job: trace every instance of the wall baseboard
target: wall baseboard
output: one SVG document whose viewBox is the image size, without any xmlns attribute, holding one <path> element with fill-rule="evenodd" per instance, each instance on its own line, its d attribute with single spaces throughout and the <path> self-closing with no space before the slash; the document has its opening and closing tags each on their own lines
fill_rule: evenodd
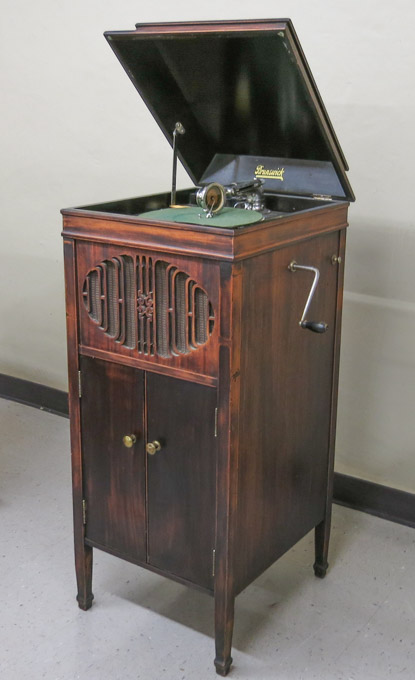
<svg viewBox="0 0 415 680">
<path fill-rule="evenodd" d="M 334 501 L 339 504 L 377 516 L 381 518 L 415 528 L 415 494 L 379 484 L 370 481 L 338 473 L 334 474 Z"/>
<path fill-rule="evenodd" d="M 391 521 L 415 528 L 415 494 L 410 493 L 340 473 L 334 473 L 334 502 Z M 0 373 L 0 397 L 38 408 L 59 415 L 68 417 L 68 396 L 66 392 L 46 386 L 6 375 Z"/>
<path fill-rule="evenodd" d="M 68 396 L 66 392 L 40 384 L 3 374 L 0 374 L 0 397 L 38 408 L 42 410 L 67 417 L 69 417 L 68 404 Z"/>
</svg>

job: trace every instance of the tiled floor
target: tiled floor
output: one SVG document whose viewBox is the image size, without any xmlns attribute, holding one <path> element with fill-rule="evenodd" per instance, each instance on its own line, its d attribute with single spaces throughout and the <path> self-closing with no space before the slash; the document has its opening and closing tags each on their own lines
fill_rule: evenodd
<svg viewBox="0 0 415 680">
<path fill-rule="evenodd" d="M 95 604 L 89 612 L 81 612 L 76 605 L 72 547 L 68 421 L 63 418 L 0 399 L 0 505 L 1 527 L 0 565 L 0 680 L 188 680 L 214 679 L 213 604 L 211 598 L 95 550 L 94 575 Z M 331 569 L 324 581 L 314 578 L 312 535 L 308 536 L 237 598 L 233 653 L 234 664 L 230 677 L 242 680 L 382 680 L 386 678 L 415 679 L 415 534 L 414 530 L 336 506 L 330 556 Z"/>
</svg>

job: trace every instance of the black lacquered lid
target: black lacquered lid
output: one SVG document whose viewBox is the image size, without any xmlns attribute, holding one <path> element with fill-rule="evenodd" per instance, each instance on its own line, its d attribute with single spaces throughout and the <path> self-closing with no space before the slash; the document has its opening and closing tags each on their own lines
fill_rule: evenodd
<svg viewBox="0 0 415 680">
<path fill-rule="evenodd" d="M 347 164 L 290 20 L 274 20 L 137 25 L 136 31 L 106 32 L 105 36 L 170 143 L 176 122 L 181 122 L 187 132 L 179 138 L 179 157 L 196 185 L 215 180 L 225 182 L 249 180 L 254 176 L 264 177 L 266 191 L 310 196 L 320 194 L 343 200 L 355 200 L 346 175 Z"/>
</svg>

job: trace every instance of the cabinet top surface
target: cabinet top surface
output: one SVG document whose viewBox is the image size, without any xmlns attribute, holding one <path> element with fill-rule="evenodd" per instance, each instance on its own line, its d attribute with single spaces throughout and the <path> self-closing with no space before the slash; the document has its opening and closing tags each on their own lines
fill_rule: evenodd
<svg viewBox="0 0 415 680">
<path fill-rule="evenodd" d="M 156 207 L 163 207 L 163 202 L 168 202 L 169 194 L 157 195 L 63 210 L 64 223 L 63 238 L 72 238 L 96 242 L 109 243 L 222 260 L 235 261 L 256 255 L 289 243 L 347 227 L 347 216 L 348 204 L 344 201 L 323 201 L 296 198 L 293 204 L 288 197 L 272 197 L 280 203 L 273 208 L 280 208 L 280 212 L 275 210 L 261 222 L 237 228 L 225 228 L 143 219 L 138 215 L 151 200 Z"/>
<path fill-rule="evenodd" d="M 262 220 L 233 227 L 219 225 L 217 219 L 213 219 L 210 223 L 195 224 L 157 218 L 156 213 L 153 219 L 150 218 L 151 212 L 169 208 L 170 193 L 156 194 L 64 209 L 60 212 L 64 215 L 73 215 L 119 221 L 127 221 L 139 224 L 147 223 L 155 224 L 159 223 L 173 228 L 223 234 L 232 237 L 238 236 L 242 232 L 265 228 L 273 221 L 290 218 L 294 215 L 309 213 L 328 207 L 347 205 L 349 203 L 333 201 L 325 197 L 311 199 L 297 196 L 290 196 L 265 194 L 265 203 L 266 209 L 263 213 Z M 195 189 L 185 189 L 177 192 L 177 198 L 178 202 L 191 206 L 195 203 Z M 145 220 L 141 217 L 143 213 L 147 214 Z M 247 215 L 251 211 L 244 211 Z"/>
</svg>

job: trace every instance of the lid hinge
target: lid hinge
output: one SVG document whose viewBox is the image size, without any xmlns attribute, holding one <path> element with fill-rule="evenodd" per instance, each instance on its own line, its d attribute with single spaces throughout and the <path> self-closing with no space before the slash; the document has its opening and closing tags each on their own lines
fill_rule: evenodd
<svg viewBox="0 0 415 680">
<path fill-rule="evenodd" d="M 212 551 L 212 577 L 216 576 L 215 575 L 215 567 L 216 555 L 216 551 L 214 548 Z"/>
<path fill-rule="evenodd" d="M 319 200 L 333 201 L 333 199 L 331 195 L 313 194 L 313 198 Z"/>
<path fill-rule="evenodd" d="M 79 369 L 78 374 L 78 397 L 81 398 L 82 396 L 82 383 L 81 376 L 81 372 Z"/>
<path fill-rule="evenodd" d="M 82 517 L 83 525 L 86 525 L 87 521 L 87 504 L 85 499 L 83 499 L 82 502 Z"/>
</svg>

